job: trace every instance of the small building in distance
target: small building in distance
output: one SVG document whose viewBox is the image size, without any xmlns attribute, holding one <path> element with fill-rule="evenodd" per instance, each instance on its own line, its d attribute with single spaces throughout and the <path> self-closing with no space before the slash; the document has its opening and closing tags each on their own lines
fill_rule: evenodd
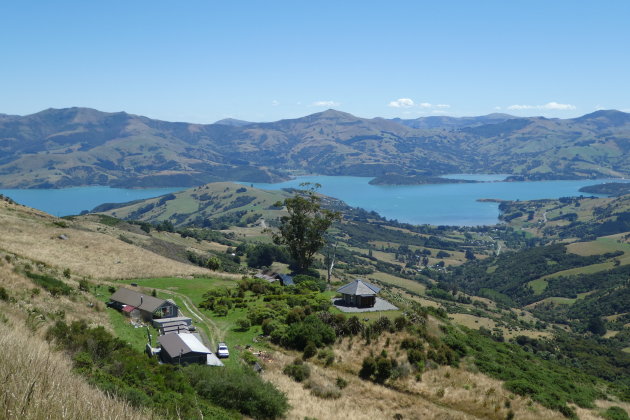
<svg viewBox="0 0 630 420">
<path fill-rule="evenodd" d="M 127 313 L 132 314 L 137 311 L 139 317 L 147 321 L 160 318 L 170 318 L 178 316 L 179 310 L 176 304 L 169 300 L 161 299 L 132 290 L 125 288 L 119 288 L 110 298 L 110 303 L 108 306 L 113 307 Z"/>
<path fill-rule="evenodd" d="M 342 294 L 343 303 L 348 306 L 352 306 L 360 308 L 369 308 L 374 307 L 376 300 L 376 296 L 380 289 L 380 288 L 360 279 L 357 279 L 352 282 L 343 286 L 336 291 Z"/>
<path fill-rule="evenodd" d="M 270 271 L 265 271 L 257 274 L 253 277 L 267 281 L 271 283 L 278 281 L 284 286 L 290 286 L 295 285 L 292 276 L 286 274 L 282 274 Z"/>
<path fill-rule="evenodd" d="M 177 332 L 158 336 L 158 341 L 161 347 L 159 354 L 161 361 L 165 363 L 176 364 L 189 364 L 193 363 L 206 365 L 219 366 L 223 366 L 223 363 L 199 340 L 195 334 L 187 333 L 178 334 Z"/>
</svg>

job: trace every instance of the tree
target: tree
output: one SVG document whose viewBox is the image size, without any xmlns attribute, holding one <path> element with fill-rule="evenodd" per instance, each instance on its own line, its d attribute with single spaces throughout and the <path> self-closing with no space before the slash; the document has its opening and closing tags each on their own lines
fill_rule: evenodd
<svg viewBox="0 0 630 420">
<path fill-rule="evenodd" d="M 603 336 L 606 332 L 607 330 L 603 321 L 600 317 L 596 316 L 589 320 L 587 327 L 587 330 L 591 332 L 596 335 Z"/>
<path fill-rule="evenodd" d="M 340 213 L 321 208 L 320 199 L 315 193 L 316 186 L 307 190 L 299 190 L 294 197 L 286 199 L 282 202 L 278 202 L 275 206 L 285 206 L 289 215 L 281 217 L 279 231 L 273 234 L 273 239 L 276 244 L 287 246 L 291 257 L 295 262 L 297 271 L 302 273 L 307 272 L 313 261 L 314 254 L 325 245 L 324 234 L 334 221 L 340 219 Z"/>
</svg>

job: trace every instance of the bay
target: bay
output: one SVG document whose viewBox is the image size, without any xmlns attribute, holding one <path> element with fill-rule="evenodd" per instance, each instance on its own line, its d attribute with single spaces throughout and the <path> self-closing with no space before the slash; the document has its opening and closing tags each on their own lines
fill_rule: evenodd
<svg viewBox="0 0 630 420">
<path fill-rule="evenodd" d="M 499 215 L 498 202 L 479 202 L 478 199 L 527 200 L 586 195 L 578 191 L 584 186 L 598 184 L 609 180 L 578 180 L 546 181 L 500 182 L 507 175 L 474 175 L 456 174 L 447 176 L 453 178 L 489 181 L 490 182 L 443 184 L 408 185 L 387 186 L 383 185 L 369 185 L 371 178 L 342 176 L 305 176 L 277 184 L 255 183 L 250 185 L 261 189 L 276 190 L 284 188 L 300 188 L 300 184 L 306 182 L 321 184 L 320 193 L 337 198 L 354 207 L 360 207 L 370 211 L 375 211 L 386 218 L 414 224 L 450 225 L 467 226 L 488 225 L 497 224 Z"/>
<path fill-rule="evenodd" d="M 133 189 L 112 188 L 104 186 L 89 186 L 61 189 L 0 189 L 0 193 L 11 198 L 18 203 L 41 210 L 58 217 L 77 214 L 84 210 L 91 210 L 102 203 L 119 203 L 142 199 L 151 198 L 182 190 L 185 188 L 167 188 Z"/>
<path fill-rule="evenodd" d="M 491 225 L 497 223 L 499 214 L 498 203 L 476 201 L 485 198 L 507 200 L 526 200 L 586 195 L 579 192 L 580 187 L 601 183 L 607 180 L 501 182 L 508 175 L 486 175 L 452 174 L 444 177 L 482 181 L 478 183 L 448 184 L 404 185 L 389 186 L 369 184 L 370 177 L 332 176 L 305 176 L 277 184 L 257 183 L 241 183 L 263 189 L 274 190 L 285 188 L 299 188 L 302 182 L 318 183 L 322 185 L 321 193 L 342 200 L 351 206 L 374 211 L 387 218 L 413 224 L 458 225 L 472 226 L 479 225 Z M 154 197 L 182 190 L 182 188 L 125 189 L 100 186 L 92 186 L 63 189 L 36 190 L 0 189 L 0 194 L 10 197 L 19 203 L 45 211 L 56 216 L 77 214 L 84 210 L 90 210 L 102 203 L 119 203 Z"/>
</svg>

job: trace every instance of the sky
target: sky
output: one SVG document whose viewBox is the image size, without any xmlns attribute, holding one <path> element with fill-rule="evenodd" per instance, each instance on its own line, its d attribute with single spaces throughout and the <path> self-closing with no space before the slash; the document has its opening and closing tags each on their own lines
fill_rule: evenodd
<svg viewBox="0 0 630 420">
<path fill-rule="evenodd" d="M 522 116 L 538 115 L 568 119 L 600 109 L 619 109 L 630 113 L 630 2 L 626 1 L 353 1 L 208 1 L 189 0 L 183 1 L 44 1 L 0 1 L 0 113 L 26 115 L 49 108 L 88 107 L 110 112 L 122 111 L 170 121 L 210 123 L 227 117 L 260 122 L 294 118 L 333 108 L 362 117 L 411 118 L 433 115 L 470 116 L 501 112 Z"/>
</svg>

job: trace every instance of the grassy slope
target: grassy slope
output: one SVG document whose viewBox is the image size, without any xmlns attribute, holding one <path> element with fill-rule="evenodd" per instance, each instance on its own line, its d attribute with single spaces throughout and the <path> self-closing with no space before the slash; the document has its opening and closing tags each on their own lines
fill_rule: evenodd
<svg viewBox="0 0 630 420">
<path fill-rule="evenodd" d="M 341 400 L 322 400 L 312 396 L 309 391 L 286 381 L 286 377 L 278 372 L 283 365 L 295 355 L 291 352 L 273 353 L 266 376 L 288 393 L 294 407 L 288 418 L 300 418 L 315 414 L 323 418 L 341 408 L 345 418 L 366 418 L 376 412 L 389 416 L 396 412 L 404 413 L 406 417 L 421 412 L 430 417 L 459 418 L 472 418 L 479 416 L 490 418 L 506 417 L 506 410 L 501 408 L 496 410 L 494 405 L 500 405 L 508 395 L 501 387 L 501 383 L 478 374 L 447 368 L 429 372 L 411 393 L 399 392 L 358 380 L 355 373 L 356 365 L 368 348 L 354 346 L 350 353 L 347 343 L 341 343 L 334 349 L 340 361 L 338 368 L 332 370 L 316 369 L 323 380 L 334 381 L 337 376 L 346 378 L 351 384 Z M 162 278 L 138 280 L 148 287 L 154 287 L 166 291 L 159 293 L 179 293 L 190 296 L 193 302 L 198 302 L 206 287 L 220 287 L 232 284 L 228 279 Z M 259 350 L 265 350 L 264 346 L 253 343 L 252 339 L 258 331 L 254 328 L 247 332 L 239 332 L 234 329 L 234 322 L 245 315 L 244 310 L 234 310 L 224 319 L 217 319 L 207 312 L 216 322 L 225 339 L 233 346 L 252 344 Z M 12 294 L 21 289 L 22 298 L 44 308 L 51 314 L 56 310 L 65 299 L 49 302 L 46 293 L 34 299 L 27 297 L 30 281 L 12 272 L 12 265 L 3 263 Z M 83 305 L 68 301 L 68 305 L 61 305 L 66 311 L 66 318 L 87 318 L 93 322 L 110 324 L 104 314 L 102 304 L 98 304 L 91 310 L 85 311 Z M 557 418 L 557 413 L 547 411 L 536 405 L 529 405 L 525 398 L 520 404 L 511 399 L 518 418 Z M 16 208 L 22 219 L 38 225 L 42 216 L 22 213 L 22 208 Z M 109 261 L 94 261 L 95 270 L 104 269 Z M 42 269 L 55 271 L 60 275 L 60 268 L 41 265 Z M 140 333 L 133 340 L 140 344 L 145 332 L 139 329 Z M 370 348 L 378 352 L 384 343 L 376 344 Z M 90 299 L 90 295 L 82 293 L 80 302 Z M 445 389 L 442 397 L 436 395 L 436 390 Z M 105 298 L 105 291 L 101 288 L 96 293 Z M 76 287 L 77 277 L 67 280 Z M 122 325 L 114 323 L 114 329 L 118 332 Z M 178 295 L 174 295 L 177 303 L 182 304 Z M 43 218 L 47 224 L 53 219 Z M 71 228 L 65 228 L 64 232 L 72 232 Z M 371 319 L 379 314 L 370 314 Z M 416 386 L 412 383 L 405 386 Z"/>
<path fill-rule="evenodd" d="M 243 219 L 252 214 L 258 214 L 263 219 L 271 220 L 279 217 L 282 213 L 277 210 L 270 209 L 273 204 L 286 198 L 288 194 L 282 191 L 268 191 L 252 188 L 248 186 L 227 182 L 209 184 L 175 193 L 176 199 L 167 201 L 160 205 L 160 198 L 155 198 L 104 212 L 105 214 L 124 219 L 133 215 L 132 219 L 153 222 L 165 221 L 175 215 L 179 218 L 175 225 L 185 225 L 194 221 L 197 216 L 212 219 L 216 219 L 244 211 L 248 213 Z M 235 201 L 244 197 L 253 197 L 254 199 L 246 204 L 242 205 Z M 141 214 L 137 210 L 155 203 L 155 208 Z M 237 193 L 239 189 L 245 189 L 245 191 Z"/>
</svg>

